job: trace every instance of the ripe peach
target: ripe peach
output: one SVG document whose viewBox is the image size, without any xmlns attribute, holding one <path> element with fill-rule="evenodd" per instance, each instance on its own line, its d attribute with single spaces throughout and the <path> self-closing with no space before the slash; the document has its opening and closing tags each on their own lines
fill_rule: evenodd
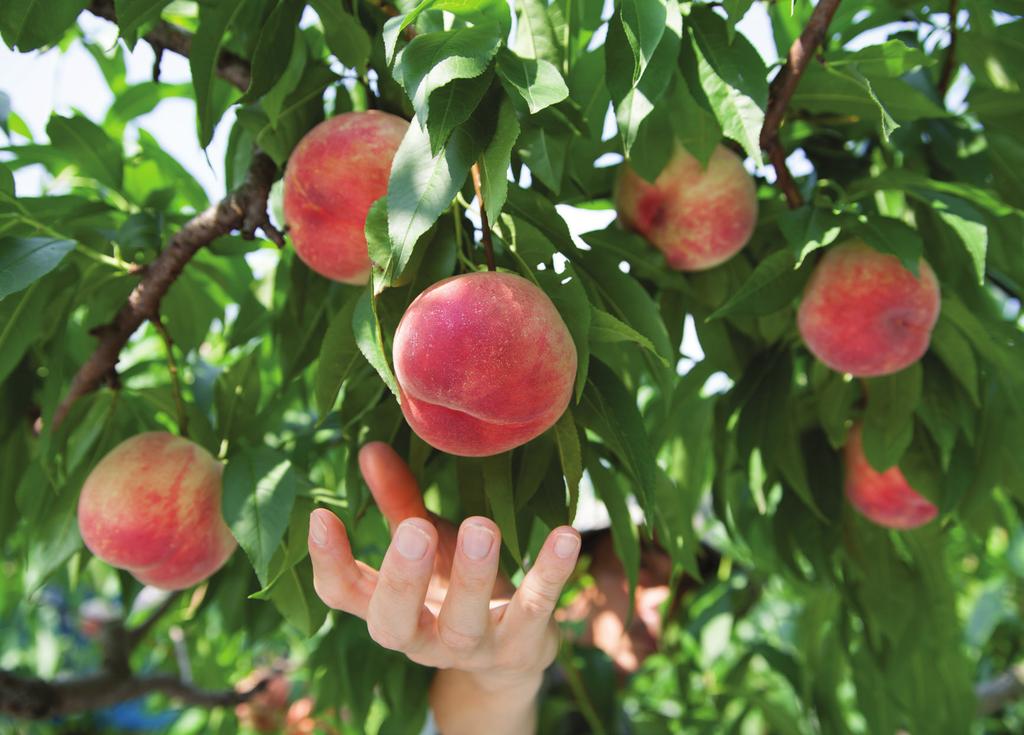
<svg viewBox="0 0 1024 735">
<path fill-rule="evenodd" d="M 721 145 L 714 150 L 706 168 L 684 148 L 677 144 L 673 156 L 653 183 L 647 182 L 625 163 L 620 167 L 616 182 L 614 198 L 620 220 L 624 226 L 639 233 L 665 254 L 669 266 L 679 271 L 699 271 L 711 268 L 729 259 L 749 241 L 757 220 L 758 206 L 754 182 L 735 153 Z"/>
<path fill-rule="evenodd" d="M 571 397 L 577 366 L 576 350 L 569 331 L 548 296 L 529 280 L 509 273 L 477 272 L 448 278 L 429 287 L 411 303 L 396 330 L 392 356 L 400 389 L 401 408 L 410 426 L 424 441 L 443 451 L 462 456 L 484 456 L 500 453 L 533 439 L 554 424 L 566 408 Z"/>
<path fill-rule="evenodd" d="M 916 528 L 929 522 L 937 515 L 937 507 L 912 488 L 899 468 L 895 466 L 880 473 L 871 466 L 864 452 L 862 442 L 862 425 L 856 424 L 849 432 L 845 449 L 845 492 L 851 503 L 862 515 L 877 524 L 890 528 L 903 530 Z"/>
<path fill-rule="evenodd" d="M 78 521 L 83 540 L 93 554 L 113 566 L 129 571 L 142 583 L 169 590 L 188 588 L 208 578 L 224 564 L 236 547 L 236 541 L 222 518 L 221 503 L 223 466 L 203 448 L 188 440 L 163 432 L 149 432 L 132 437 L 118 445 L 97 464 L 84 483 L 78 505 Z"/>
<path fill-rule="evenodd" d="M 392 161 L 408 127 L 408 122 L 392 114 L 378 111 L 344 113 L 320 123 L 305 135 L 291 154 L 284 179 L 284 213 L 297 254 L 311 269 L 332 280 L 357 285 L 368 283 L 371 268 L 364 231 L 366 216 L 373 202 L 386 194 Z"/>
<path fill-rule="evenodd" d="M 798 327 L 804 341 L 814 355 L 831 369 L 861 377 L 878 376 L 898 372 L 920 359 L 927 350 L 940 308 L 939 284 L 930 266 L 922 258 L 917 279 L 894 255 L 883 253 L 858 240 L 852 240 L 831 248 L 819 262 L 806 286 L 798 314 Z"/>
</svg>

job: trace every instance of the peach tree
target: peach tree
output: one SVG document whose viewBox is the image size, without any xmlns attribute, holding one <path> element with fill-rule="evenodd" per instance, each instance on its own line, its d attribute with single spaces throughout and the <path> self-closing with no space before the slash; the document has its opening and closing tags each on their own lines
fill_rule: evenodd
<svg viewBox="0 0 1024 735">
<path fill-rule="evenodd" d="M 0 7 L 1 60 L 86 65 L 109 106 L 87 115 L 57 100 L 45 125 L 30 124 L 38 90 L 0 73 L 0 616 L 0 723 L 52 732 L 142 726 L 177 733 L 246 731 L 420 733 L 431 672 L 373 643 L 360 619 L 327 610 L 315 593 L 305 544 L 310 510 L 325 505 L 344 519 L 359 558 L 377 565 L 390 538 L 356 465 L 360 445 L 384 440 L 406 457 L 432 511 L 453 520 L 484 513 L 502 528 L 504 567 L 515 580 L 550 529 L 601 506 L 630 591 L 641 577 L 641 548 L 656 544 L 672 561 L 659 648 L 624 682 L 604 654 L 567 639 L 540 707 L 542 732 L 992 733 L 1024 729 L 1021 603 L 1024 593 L 1024 145 L 1020 140 L 1024 5 L 1017 0 L 755 2 L 750 0 L 4 0 Z M 147 130 L 173 100 L 195 109 L 186 161 Z M 584 560 L 565 602 L 594 583 Z M 216 192 L 197 182 L 197 165 L 217 171 Z"/>
</svg>

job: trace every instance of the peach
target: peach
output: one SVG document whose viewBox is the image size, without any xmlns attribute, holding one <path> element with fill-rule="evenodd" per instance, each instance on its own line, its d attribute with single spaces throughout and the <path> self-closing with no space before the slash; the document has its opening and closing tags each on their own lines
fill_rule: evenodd
<svg viewBox="0 0 1024 735">
<path fill-rule="evenodd" d="M 425 290 L 409 305 L 396 331 L 392 354 L 400 390 L 401 408 L 411 428 L 428 444 L 448 453 L 464 456 L 486 456 L 509 450 L 539 436 L 559 419 L 570 401 L 577 367 L 576 349 L 566 325 L 548 296 L 529 280 L 511 273 L 477 272 L 444 279 Z"/>
<path fill-rule="evenodd" d="M 365 236 L 365 223 L 368 211 L 373 202 L 386 194 L 392 161 L 408 127 L 408 122 L 392 114 L 378 111 L 344 113 L 320 123 L 305 135 L 290 155 L 284 180 L 284 213 L 297 254 L 312 270 L 330 279 L 349 284 L 360 285 L 368 282 L 371 266 Z"/>
<path fill-rule="evenodd" d="M 723 263 L 744 247 L 751 237 L 758 216 L 758 204 L 754 182 L 735 153 L 719 144 L 705 167 L 683 147 L 677 144 L 674 154 L 653 183 L 646 181 L 627 164 L 620 166 L 613 195 L 621 224 L 643 236 L 664 254 L 669 267 L 681 271 L 702 271 Z"/>
<path fill-rule="evenodd" d="M 148 432 L 129 438 L 110 451 L 89 474 L 82 489 L 78 506 L 78 521 L 83 540 L 93 555 L 114 566 L 129 571 L 142 583 L 169 590 L 186 589 L 208 578 L 224 564 L 236 547 L 236 542 L 221 515 L 222 465 L 207 451 L 191 441 L 163 432 Z"/>
<path fill-rule="evenodd" d="M 913 529 L 930 522 L 937 514 L 937 507 L 912 488 L 899 468 L 894 466 L 881 473 L 872 467 L 867 459 L 862 446 L 862 426 L 858 424 L 851 427 L 845 448 L 845 492 L 852 505 L 865 517 L 877 524 L 889 528 L 901 530 Z"/>
<path fill-rule="evenodd" d="M 798 313 L 798 327 L 805 344 L 816 357 L 833 370 L 861 377 L 880 376 L 900 371 L 921 358 L 928 349 L 932 330 L 938 318 L 940 307 L 940 288 L 934 272 L 922 258 L 919 264 L 919 277 L 915 277 L 895 255 L 882 253 L 857 239 L 830 248 L 818 264 L 806 286 Z"/>
</svg>

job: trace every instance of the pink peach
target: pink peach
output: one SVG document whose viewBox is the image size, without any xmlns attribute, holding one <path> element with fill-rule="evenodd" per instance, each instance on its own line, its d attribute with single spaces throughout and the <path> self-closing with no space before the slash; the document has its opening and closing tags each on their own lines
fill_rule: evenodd
<svg viewBox="0 0 1024 735">
<path fill-rule="evenodd" d="M 706 168 L 682 146 L 676 145 L 674 154 L 653 183 L 646 181 L 627 164 L 620 166 L 614 196 L 619 219 L 624 226 L 641 234 L 664 254 L 670 267 L 682 271 L 702 271 L 723 263 L 744 247 L 751 237 L 758 216 L 758 205 L 754 183 L 737 155 L 721 145 L 714 150 Z"/>
<path fill-rule="evenodd" d="M 311 269 L 332 280 L 357 285 L 368 283 L 371 266 L 365 236 L 365 223 L 368 211 L 373 202 L 386 194 L 392 161 L 408 127 L 408 122 L 394 115 L 378 111 L 344 113 L 320 123 L 304 136 L 290 156 L 284 180 L 284 213 L 297 254 Z"/>
<path fill-rule="evenodd" d="M 223 519 L 221 509 L 222 465 L 202 447 L 188 440 L 163 432 L 148 432 L 129 438 L 110 451 L 88 475 L 81 492 L 78 508 L 79 527 L 85 544 L 94 555 L 113 566 L 129 571 L 142 583 L 169 590 L 186 589 L 210 577 L 224 564 L 236 547 L 236 542 Z"/>
<path fill-rule="evenodd" d="M 804 341 L 812 353 L 826 365 L 834 370 L 862 377 L 878 376 L 898 372 L 921 358 L 928 349 L 932 330 L 938 318 L 940 307 L 939 284 L 930 266 L 922 258 L 919 263 L 919 277 L 915 277 L 895 255 L 882 253 L 857 239 L 832 247 L 817 265 L 806 287 L 798 313 L 798 327 Z"/>
<path fill-rule="evenodd" d="M 395 333 L 393 354 L 402 410 L 411 428 L 426 442 L 443 451 L 462 456 L 491 456 L 523 444 L 549 429 L 565 411 L 571 397 L 577 366 L 576 350 L 567 327 L 548 296 L 529 280 L 509 273 L 479 272 L 447 278 L 428 288 L 410 304 Z"/>
<path fill-rule="evenodd" d="M 881 473 L 872 467 L 867 459 L 862 446 L 862 427 L 858 424 L 850 429 L 845 450 L 845 492 L 852 505 L 865 517 L 877 524 L 889 528 L 903 530 L 916 528 L 933 520 L 937 514 L 937 507 L 912 488 L 899 468 L 894 466 Z"/>
</svg>

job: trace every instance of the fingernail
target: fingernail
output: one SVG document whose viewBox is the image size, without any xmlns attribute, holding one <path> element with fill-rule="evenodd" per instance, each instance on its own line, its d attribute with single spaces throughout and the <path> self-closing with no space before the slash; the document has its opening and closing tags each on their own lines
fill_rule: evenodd
<svg viewBox="0 0 1024 735">
<path fill-rule="evenodd" d="M 494 535 L 491 530 L 484 526 L 476 524 L 467 524 L 463 531 L 463 538 L 462 543 L 463 551 L 467 557 L 473 560 L 479 560 L 484 558 L 489 554 L 494 542 Z"/>
<path fill-rule="evenodd" d="M 556 538 L 553 547 L 555 555 L 561 558 L 566 559 L 572 557 L 578 550 L 580 546 L 580 539 L 577 535 L 570 533 L 561 533 Z"/>
<path fill-rule="evenodd" d="M 312 513 L 310 521 L 310 536 L 314 543 L 320 546 L 324 546 L 327 541 L 327 530 L 326 525 L 318 513 Z"/>
<path fill-rule="evenodd" d="M 406 522 L 399 526 L 394 543 L 399 553 L 405 558 L 413 561 L 422 559 L 427 551 L 429 540 L 427 535 L 414 524 Z"/>
</svg>

